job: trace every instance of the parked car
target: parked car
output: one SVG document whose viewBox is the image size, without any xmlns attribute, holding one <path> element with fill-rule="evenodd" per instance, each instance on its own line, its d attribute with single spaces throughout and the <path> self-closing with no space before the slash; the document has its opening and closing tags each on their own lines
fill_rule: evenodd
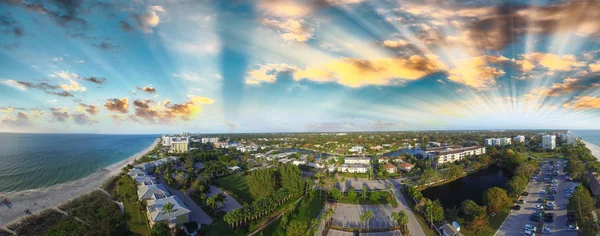
<svg viewBox="0 0 600 236">
<path fill-rule="evenodd" d="M 515 205 L 511 208 L 514 210 L 520 210 L 521 208 L 521 206 L 519 205 Z"/>
<path fill-rule="evenodd" d="M 537 229 L 533 224 L 526 224 L 525 226 L 525 230 L 526 230 L 535 231 L 533 232 L 537 231 Z"/>
<path fill-rule="evenodd" d="M 523 234 L 529 236 L 535 236 L 535 232 L 534 232 L 528 230 L 524 230 Z"/>
<path fill-rule="evenodd" d="M 568 226 L 568 231 L 577 231 L 579 229 L 577 225 L 571 225 L 573 224 L 569 225 Z"/>
<path fill-rule="evenodd" d="M 521 194 L 523 196 L 527 196 L 530 194 L 526 191 Z"/>
<path fill-rule="evenodd" d="M 518 205 L 519 204 L 523 204 L 527 202 L 526 201 L 521 199 L 517 200 Z"/>
<path fill-rule="evenodd" d="M 542 234 L 550 234 L 551 232 L 551 228 L 547 227 L 544 227 L 542 230 Z"/>
<path fill-rule="evenodd" d="M 573 195 L 570 193 L 569 193 L 565 195 L 568 199 L 569 198 Z"/>
<path fill-rule="evenodd" d="M 537 210 L 543 210 L 544 209 L 542 205 L 536 205 L 533 207 Z"/>
<path fill-rule="evenodd" d="M 531 221 L 540 222 L 542 218 L 543 217 L 541 217 L 537 215 L 531 215 L 530 218 Z"/>
</svg>

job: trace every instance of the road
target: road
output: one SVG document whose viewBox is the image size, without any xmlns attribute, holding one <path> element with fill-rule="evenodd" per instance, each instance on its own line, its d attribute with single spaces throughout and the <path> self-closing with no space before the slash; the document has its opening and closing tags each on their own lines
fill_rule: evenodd
<svg viewBox="0 0 600 236">
<path fill-rule="evenodd" d="M 579 183 L 567 181 L 565 181 L 565 176 L 563 160 L 561 159 L 540 159 L 545 164 L 540 165 L 540 172 L 538 176 L 539 181 L 531 181 L 528 185 L 525 191 L 529 192 L 529 196 L 521 196 L 520 199 L 527 202 L 521 205 L 521 210 L 511 210 L 511 213 L 507 217 L 495 235 L 499 236 L 510 235 L 520 235 L 523 233 L 525 224 L 534 224 L 540 231 L 543 227 L 547 227 L 551 228 L 551 233 L 555 235 L 575 236 L 579 234 L 575 231 L 567 231 L 567 212 L 566 207 L 567 199 L 565 191 L 566 188 L 576 187 Z M 540 204 L 536 202 L 538 198 L 546 198 L 546 194 L 541 194 L 540 191 L 546 188 L 550 181 L 543 181 L 545 171 L 550 165 L 546 163 L 553 160 L 559 162 L 559 175 L 557 176 L 558 184 L 555 202 L 557 206 L 554 210 L 547 211 L 555 214 L 554 222 L 550 223 L 539 223 L 539 225 L 529 219 L 531 214 L 535 211 L 534 206 Z"/>
<path fill-rule="evenodd" d="M 160 178 L 158 179 L 157 179 L 160 184 L 164 185 L 171 194 L 178 196 L 191 211 L 189 218 L 190 218 L 190 221 L 195 221 L 199 224 L 208 224 L 208 225 L 212 223 L 212 218 L 203 211 L 188 195 L 184 195 L 182 191 L 174 189 L 169 186 L 165 183 L 164 182 L 164 178 Z"/>
</svg>

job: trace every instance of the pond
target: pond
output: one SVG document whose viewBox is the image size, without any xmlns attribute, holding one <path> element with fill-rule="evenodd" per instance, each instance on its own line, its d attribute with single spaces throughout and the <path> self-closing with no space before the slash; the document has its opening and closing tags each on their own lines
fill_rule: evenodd
<svg viewBox="0 0 600 236">
<path fill-rule="evenodd" d="M 483 205 L 483 192 L 488 189 L 494 187 L 498 187 L 505 188 L 505 184 L 509 181 L 512 176 L 512 174 L 501 167 L 496 165 L 489 166 L 491 167 L 486 168 L 462 178 L 445 184 L 429 188 L 422 191 L 423 196 L 429 199 L 434 200 L 439 199 L 444 208 L 460 207 L 461 203 L 465 200 L 470 199 L 474 201 L 479 205 Z"/>
<path fill-rule="evenodd" d="M 278 149 L 282 152 L 296 152 L 315 156 L 316 159 L 327 158 L 331 156 L 330 154 L 312 151 L 310 150 L 294 148 L 287 148 L 283 149 Z"/>
<path fill-rule="evenodd" d="M 421 153 L 421 149 L 419 148 L 403 148 L 405 149 L 400 149 L 395 151 L 389 152 L 382 154 L 382 156 L 389 157 L 394 157 L 399 156 L 403 154 L 410 154 L 414 156 Z"/>
</svg>

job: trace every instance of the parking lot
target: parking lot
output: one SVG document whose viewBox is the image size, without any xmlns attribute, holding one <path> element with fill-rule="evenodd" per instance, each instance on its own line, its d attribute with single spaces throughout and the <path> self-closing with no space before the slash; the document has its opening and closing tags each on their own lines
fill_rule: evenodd
<svg viewBox="0 0 600 236">
<path fill-rule="evenodd" d="M 564 164 L 563 159 L 543 159 L 538 170 L 537 181 L 531 180 L 525 191 L 530 194 L 527 196 L 521 196 L 520 199 L 525 201 L 521 206 L 521 210 L 512 210 L 495 235 L 522 235 L 526 224 L 532 224 L 537 227 L 537 235 L 543 228 L 548 227 L 552 231 L 548 234 L 561 235 L 578 235 L 578 231 L 567 231 L 567 209 L 566 211 L 567 199 L 565 189 L 570 188 L 575 188 L 579 183 L 569 181 L 565 181 L 566 175 L 564 171 Z M 546 189 L 546 186 L 552 183 L 552 177 L 548 180 L 544 180 L 546 176 L 546 170 L 551 167 L 550 161 L 555 161 L 560 165 L 554 170 L 558 170 L 558 174 L 556 177 L 557 182 L 556 195 L 554 202 L 555 206 L 553 210 L 548 210 L 545 212 L 554 213 L 554 222 L 536 222 L 530 219 L 530 216 L 536 211 L 535 206 L 545 204 L 537 202 L 540 197 L 546 199 L 549 193 L 541 193 L 541 191 Z"/>
<path fill-rule="evenodd" d="M 400 236 L 402 235 L 400 231 L 399 230 L 384 232 L 363 233 L 356 234 L 352 232 L 347 232 L 336 230 L 329 230 L 327 235 L 330 236 L 353 236 L 357 235 L 364 236 Z"/>
<path fill-rule="evenodd" d="M 392 213 L 392 209 L 389 204 L 375 205 L 364 205 L 342 204 L 337 204 L 334 215 L 332 220 L 332 224 L 343 227 L 350 228 L 367 228 L 366 222 L 361 222 L 360 217 L 366 210 L 371 210 L 373 214 L 373 218 L 370 219 L 368 223 L 368 228 L 372 229 L 387 228 L 391 226 L 395 226 L 395 223 L 390 222 L 389 217 Z"/>
</svg>

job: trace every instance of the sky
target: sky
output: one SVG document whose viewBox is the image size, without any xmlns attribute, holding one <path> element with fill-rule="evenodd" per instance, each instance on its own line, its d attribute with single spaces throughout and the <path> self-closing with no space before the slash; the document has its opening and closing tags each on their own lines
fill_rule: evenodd
<svg viewBox="0 0 600 236">
<path fill-rule="evenodd" d="M 0 132 L 84 133 L 273 132 L 429 130 L 476 129 L 600 129 L 600 8 L 600 1 L 562 1 L 536 0 L 520 1 L 454 0 L 376 0 L 230 0 L 92 1 L 74 0 L 0 0 Z"/>
</svg>

